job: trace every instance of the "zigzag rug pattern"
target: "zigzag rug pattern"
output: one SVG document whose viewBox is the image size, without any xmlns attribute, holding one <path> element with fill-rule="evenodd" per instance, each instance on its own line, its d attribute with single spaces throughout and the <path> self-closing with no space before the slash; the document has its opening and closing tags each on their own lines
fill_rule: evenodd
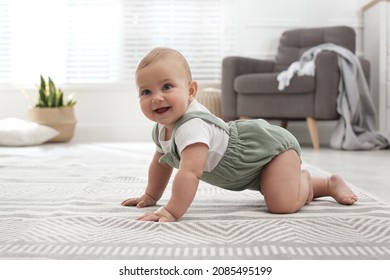
<svg viewBox="0 0 390 280">
<path fill-rule="evenodd" d="M 120 202 L 128 197 L 141 195 L 147 181 L 147 168 L 154 149 L 151 144 L 119 144 L 102 143 L 98 144 L 73 144 L 63 145 L 55 144 L 26 148 L 0 148 L 0 258 L 5 259 L 180 259 L 390 259 L 390 207 L 352 185 L 359 198 L 359 202 L 351 206 L 342 206 L 327 198 L 314 201 L 297 213 L 289 215 L 275 215 L 268 213 L 261 195 L 253 191 L 231 192 L 201 183 L 195 200 L 186 215 L 177 223 L 157 223 L 139 222 L 134 219 L 146 211 L 155 210 L 168 200 L 170 185 L 158 205 L 145 210 L 120 206 Z M 327 173 L 304 162 L 306 168 L 316 175 Z"/>
</svg>

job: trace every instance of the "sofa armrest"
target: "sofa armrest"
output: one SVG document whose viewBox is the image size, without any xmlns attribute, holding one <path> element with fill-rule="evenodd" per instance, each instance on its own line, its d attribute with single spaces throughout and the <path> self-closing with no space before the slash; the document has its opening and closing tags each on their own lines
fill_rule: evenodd
<svg viewBox="0 0 390 280">
<path fill-rule="evenodd" d="M 234 81 L 236 77 L 245 74 L 252 73 L 256 73 L 273 72 L 274 62 L 270 60 L 261 60 L 249 58 L 235 56 L 231 56 L 223 59 L 222 64 L 222 73 L 221 82 L 222 98 L 221 96 L 222 113 L 225 119 L 233 119 L 237 118 L 237 94 L 234 89 Z"/>
<path fill-rule="evenodd" d="M 366 79 L 367 85 L 370 86 L 370 62 L 366 59 L 362 57 L 359 57 L 360 62 L 364 73 L 364 75 Z"/>
<path fill-rule="evenodd" d="M 320 119 L 334 119 L 338 118 L 337 107 L 337 100 L 340 77 L 340 72 L 338 64 L 337 54 L 327 51 L 323 51 L 317 55 L 316 62 L 316 90 L 314 111 L 315 116 L 313 117 Z M 370 81 L 370 64 L 367 59 L 360 57 L 359 58 L 368 86 Z"/>
<path fill-rule="evenodd" d="M 340 70 L 338 65 L 338 61 L 337 54 L 333 52 L 327 51 L 322 51 L 317 55 L 315 63 L 316 64 L 315 77 L 316 87 L 315 91 L 314 110 L 314 117 L 318 119 L 334 119 L 338 118 L 338 114 L 336 110 L 339 84 L 340 78 Z"/>
</svg>

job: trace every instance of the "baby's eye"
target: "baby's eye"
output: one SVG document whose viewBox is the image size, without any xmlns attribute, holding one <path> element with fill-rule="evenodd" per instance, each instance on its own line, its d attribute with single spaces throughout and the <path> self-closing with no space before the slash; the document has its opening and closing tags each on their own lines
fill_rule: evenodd
<svg viewBox="0 0 390 280">
<path fill-rule="evenodd" d="M 165 84 L 162 89 L 165 90 L 163 91 L 170 90 L 173 86 L 171 84 Z"/>
<path fill-rule="evenodd" d="M 146 89 L 144 91 L 143 89 L 140 93 L 140 96 L 148 95 L 152 93 L 150 90 Z"/>
</svg>

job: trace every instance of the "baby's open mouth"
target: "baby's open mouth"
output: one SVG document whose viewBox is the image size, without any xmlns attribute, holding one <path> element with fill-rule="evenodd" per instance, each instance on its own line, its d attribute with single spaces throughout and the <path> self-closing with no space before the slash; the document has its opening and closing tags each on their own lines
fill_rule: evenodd
<svg viewBox="0 0 390 280">
<path fill-rule="evenodd" d="M 156 113 L 160 114 L 164 113 L 169 110 L 170 107 L 160 107 L 162 108 L 158 108 L 154 110 Z"/>
</svg>

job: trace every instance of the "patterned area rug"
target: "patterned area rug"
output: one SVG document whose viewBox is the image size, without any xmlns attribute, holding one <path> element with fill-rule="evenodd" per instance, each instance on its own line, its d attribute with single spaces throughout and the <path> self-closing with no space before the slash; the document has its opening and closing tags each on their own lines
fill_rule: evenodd
<svg viewBox="0 0 390 280">
<path fill-rule="evenodd" d="M 147 181 L 147 170 L 153 151 L 153 144 L 117 143 L 101 143 L 97 144 L 54 144 L 25 148 L 0 148 L 0 258 L 5 259 L 209 259 L 390 259 L 390 207 L 378 201 L 370 195 L 352 186 L 359 198 L 359 202 L 351 206 L 342 206 L 329 198 L 314 201 L 297 213 L 289 215 L 276 215 L 268 213 L 261 195 L 254 191 L 231 192 L 201 183 L 195 200 L 186 215 L 177 223 L 152 223 L 134 221 L 144 212 L 156 209 L 168 200 L 169 188 L 157 207 L 139 209 L 120 206 L 120 202 L 126 198 L 142 194 Z M 304 163 L 305 167 L 317 176 L 326 175 L 326 172 Z"/>
</svg>

